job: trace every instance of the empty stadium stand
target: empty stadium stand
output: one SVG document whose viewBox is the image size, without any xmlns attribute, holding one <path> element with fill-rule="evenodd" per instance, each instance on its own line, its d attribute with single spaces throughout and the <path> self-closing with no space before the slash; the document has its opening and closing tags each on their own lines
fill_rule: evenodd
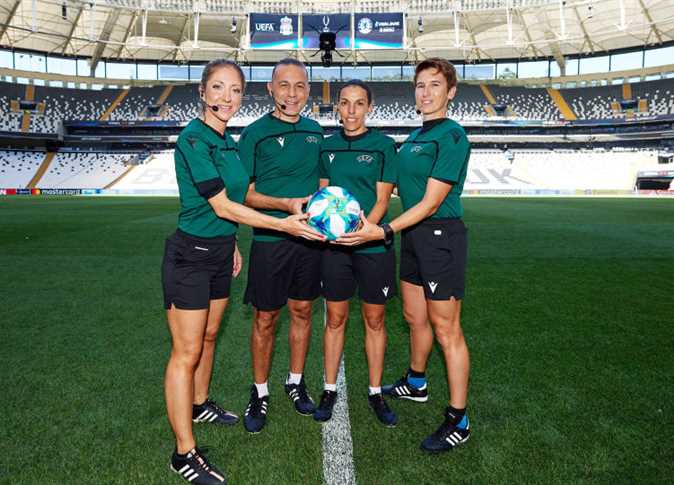
<svg viewBox="0 0 674 485">
<path fill-rule="evenodd" d="M 632 84 L 632 98 L 639 100 L 644 99 L 647 103 L 648 114 L 655 115 L 663 115 L 674 114 L 674 81 L 671 79 L 659 80 Z"/>
<path fill-rule="evenodd" d="M 559 91 L 579 119 L 590 120 L 609 119 L 615 117 L 611 104 L 622 100 L 622 88 L 620 85 L 603 86 L 562 89 Z"/>
<path fill-rule="evenodd" d="M 140 120 L 148 118 L 148 107 L 156 104 L 164 89 L 163 85 L 154 87 L 132 88 L 129 93 L 114 110 L 111 111 L 109 119 L 112 121 L 129 121 Z"/>
<path fill-rule="evenodd" d="M 56 133 L 60 122 L 70 120 L 96 120 L 101 117 L 119 94 L 120 90 L 116 89 L 90 90 L 69 88 L 47 87 L 36 87 L 36 101 L 45 103 L 44 115 L 34 115 L 31 120 L 31 126 L 30 131 L 40 133 Z"/>
<path fill-rule="evenodd" d="M 572 194 L 589 192 L 630 193 L 634 190 L 638 169 L 656 166 L 658 161 L 657 152 L 650 150 L 641 151 L 567 150 L 512 150 L 510 159 L 502 150 L 472 150 L 464 192 L 484 192 L 544 193 L 548 191 Z"/>
<path fill-rule="evenodd" d="M 495 85 L 489 86 L 497 102 L 505 104 L 511 112 L 511 116 L 517 119 L 528 120 L 557 120 L 561 118 L 560 112 L 546 90 L 542 88 L 506 87 Z"/>
<path fill-rule="evenodd" d="M 128 164 L 137 155 L 129 153 L 68 152 L 58 152 L 47 171 L 37 184 L 37 188 L 104 188 L 122 175 L 128 170 Z"/>
<path fill-rule="evenodd" d="M 0 188 L 25 188 L 31 180 L 40 166 L 45 156 L 44 152 L 38 151 L 0 151 Z"/>
<path fill-rule="evenodd" d="M 34 100 L 40 107 L 25 116 L 18 108 L 18 102 L 26 97 L 28 91 L 25 85 L 0 82 L 0 131 L 25 131 L 50 134 L 57 133 L 61 121 L 78 120 L 99 120 L 106 117 L 113 121 L 133 121 L 149 119 L 159 119 L 185 122 L 199 115 L 201 109 L 199 101 L 197 84 L 145 87 L 135 87 L 129 90 L 117 89 L 93 90 L 38 86 L 34 87 Z M 573 88 L 559 90 L 497 85 L 460 84 L 448 111 L 451 118 L 464 121 L 484 120 L 495 115 L 494 105 L 506 106 L 505 116 L 518 120 L 597 120 L 624 117 L 626 113 L 619 107 L 627 92 L 633 99 L 636 107 L 629 113 L 636 115 L 674 115 L 674 80 L 667 79 L 626 85 L 627 89 L 620 85 Z M 375 81 L 369 83 L 374 93 L 375 108 L 369 119 L 376 124 L 407 124 L 420 121 L 415 109 L 414 91 L 411 83 Z M 232 122 L 232 126 L 245 126 L 274 107 L 264 82 L 252 82 L 247 85 L 242 107 Z M 329 95 L 325 96 L 323 82 L 311 83 L 310 98 L 302 114 L 318 117 L 315 106 L 335 102 L 342 83 L 334 82 L 329 84 Z M 328 113 L 321 117 L 330 120 L 332 115 Z"/>
</svg>

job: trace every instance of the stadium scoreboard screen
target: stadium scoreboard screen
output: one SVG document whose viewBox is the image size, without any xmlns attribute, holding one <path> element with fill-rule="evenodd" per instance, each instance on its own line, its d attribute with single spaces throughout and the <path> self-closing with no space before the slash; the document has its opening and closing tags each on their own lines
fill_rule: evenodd
<svg viewBox="0 0 674 485">
<path fill-rule="evenodd" d="M 249 17 L 249 44 L 252 49 L 295 49 L 300 48 L 319 49 L 319 35 L 324 32 L 332 32 L 336 34 L 336 49 L 402 49 L 405 44 L 405 25 L 403 13 L 370 13 L 336 14 L 274 14 L 251 13 Z"/>
<path fill-rule="evenodd" d="M 302 48 L 319 49 L 319 37 L 321 33 L 328 32 L 332 32 L 336 34 L 336 49 L 351 48 L 351 14 L 333 14 L 331 15 L 302 15 Z"/>
<path fill-rule="evenodd" d="M 280 15 L 273 14 L 251 13 L 250 15 L 249 36 L 249 44 L 251 48 L 268 49 L 295 49 L 299 47 L 299 35 L 298 16 L 294 14 Z"/>
</svg>

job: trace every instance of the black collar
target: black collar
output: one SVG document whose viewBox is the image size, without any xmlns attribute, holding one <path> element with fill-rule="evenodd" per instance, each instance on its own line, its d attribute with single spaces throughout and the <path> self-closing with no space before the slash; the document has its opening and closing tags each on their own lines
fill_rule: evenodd
<svg viewBox="0 0 674 485">
<path fill-rule="evenodd" d="M 351 136 L 346 134 L 345 130 L 343 129 L 342 128 L 341 134 L 345 141 L 350 142 L 348 143 L 354 142 L 361 139 L 365 137 L 370 133 L 369 129 L 366 129 L 366 131 L 360 134 Z"/>
<path fill-rule="evenodd" d="M 426 132 L 433 128 L 434 127 L 445 122 L 449 120 L 448 118 L 440 118 L 427 121 L 424 121 L 422 127 L 421 132 Z"/>
<path fill-rule="evenodd" d="M 296 125 L 300 123 L 302 119 L 302 118 L 301 114 L 299 118 L 296 122 L 292 122 L 284 120 L 276 116 L 274 116 L 273 111 L 272 111 L 268 113 L 268 116 L 272 119 L 279 122 L 290 125 Z"/>
<path fill-rule="evenodd" d="M 214 133 L 217 137 L 222 139 L 226 139 L 226 130 L 221 134 L 216 130 L 209 125 L 203 120 L 201 118 L 197 118 L 202 124 Z"/>
</svg>

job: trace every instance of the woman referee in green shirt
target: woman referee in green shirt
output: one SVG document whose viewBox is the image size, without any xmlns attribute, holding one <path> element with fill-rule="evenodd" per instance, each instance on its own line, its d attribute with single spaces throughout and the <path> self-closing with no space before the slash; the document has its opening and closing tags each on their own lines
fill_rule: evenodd
<svg viewBox="0 0 674 485">
<path fill-rule="evenodd" d="M 280 219 L 259 213 L 243 205 L 249 183 L 249 177 L 239 158 L 237 145 L 226 131 L 227 123 L 240 108 L 245 84 L 243 72 L 235 63 L 225 60 L 214 60 L 205 67 L 199 88 L 200 97 L 204 107 L 202 118 L 192 120 L 181 132 L 175 148 L 175 166 L 180 198 L 180 209 L 177 231 L 167 239 L 162 267 L 162 282 L 169 329 L 172 337 L 172 348 L 165 375 L 165 393 L 168 417 L 176 439 L 176 448 L 171 459 L 171 469 L 193 484 L 213 484 L 226 482 L 225 475 L 209 462 L 201 449 L 197 448 L 192 431 L 192 422 L 235 424 L 239 417 L 223 409 L 208 397 L 216 337 L 229 296 L 232 276 L 238 275 L 242 266 L 242 258 L 236 246 L 235 234 L 239 223 L 282 231 L 309 239 L 320 240 L 325 239 L 305 224 L 306 215 L 295 215 Z"/>
<path fill-rule="evenodd" d="M 322 292 L 327 302 L 327 318 L 324 339 L 325 388 L 313 418 L 320 422 L 330 420 L 337 395 L 336 382 L 339 364 L 344 344 L 345 325 L 349 311 L 349 301 L 357 289 L 361 302 L 361 311 L 365 327 L 365 346 L 369 370 L 369 403 L 379 421 L 386 426 L 395 426 L 397 419 L 384 400 L 381 387 L 386 341 L 384 318 L 386 301 L 396 295 L 395 266 L 395 253 L 391 246 L 378 241 L 357 248 L 331 245 L 324 250 L 321 264 Z M 367 114 L 373 110 L 371 89 L 360 80 L 350 80 L 339 91 L 338 112 L 344 130 L 324 140 L 319 163 L 320 183 L 322 187 L 329 185 L 344 187 L 357 198 L 370 223 L 388 222 L 387 210 L 395 178 L 394 166 L 395 144 L 393 139 L 365 126 Z"/>
<path fill-rule="evenodd" d="M 441 58 L 430 58 L 417 65 L 415 72 L 415 96 L 417 109 L 423 117 L 423 127 L 414 131 L 403 143 L 396 159 L 398 189 L 404 212 L 389 224 L 375 225 L 363 218 L 363 228 L 359 231 L 345 235 L 337 241 L 350 246 L 376 240 L 391 241 L 395 232 L 402 231 L 400 273 L 404 316 L 410 327 L 410 368 L 404 377 L 384 391 L 392 397 L 422 402 L 429 400 L 425 372 L 428 356 L 432 348 L 434 332 L 445 358 L 450 396 L 442 425 L 422 442 L 421 449 L 430 452 L 447 451 L 468 440 L 470 433 L 468 419 L 465 413 L 469 375 L 469 354 L 460 323 L 461 302 L 464 296 L 467 247 L 466 229 L 461 219 L 463 212 L 460 200 L 470 154 L 470 146 L 463 128 L 447 117 L 447 106 L 456 94 L 457 74 L 452 64 Z"/>
</svg>

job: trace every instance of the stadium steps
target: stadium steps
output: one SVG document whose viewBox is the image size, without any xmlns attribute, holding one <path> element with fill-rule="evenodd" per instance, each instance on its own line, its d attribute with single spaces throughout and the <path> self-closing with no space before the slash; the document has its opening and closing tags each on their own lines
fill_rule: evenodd
<svg viewBox="0 0 674 485">
<path fill-rule="evenodd" d="M 31 119 L 30 112 L 26 110 L 24 110 L 21 126 L 21 133 L 27 133 L 30 128 L 30 123 Z M 26 87 L 24 99 L 27 101 L 34 101 L 35 88 L 34 85 L 27 85 Z"/>
<path fill-rule="evenodd" d="M 623 82 L 622 87 L 622 92 L 623 100 L 629 100 L 633 99 L 632 97 L 632 93 L 631 84 L 628 82 Z"/>
<path fill-rule="evenodd" d="M 99 121 L 107 121 L 114 110 L 119 106 L 129 93 L 129 89 L 123 89 L 117 97 L 104 113 L 103 113 L 99 119 Z"/>
<path fill-rule="evenodd" d="M 120 175 L 108 184 L 107 185 L 102 188 L 104 189 L 109 189 L 111 188 L 129 174 L 137 165 L 129 165 L 129 167 Z"/>
<path fill-rule="evenodd" d="M 172 92 L 174 87 L 173 85 L 167 85 L 160 96 L 157 100 L 156 104 L 160 106 L 164 104 Z"/>
<path fill-rule="evenodd" d="M 577 120 L 577 116 L 565 100 L 559 90 L 552 88 L 545 88 L 553 101 L 562 115 L 563 118 L 568 121 L 573 121 Z"/>
<path fill-rule="evenodd" d="M 35 188 L 40 181 L 43 176 L 47 171 L 57 152 L 47 152 L 40 166 L 33 177 L 29 182 L 26 187 L 30 189 Z"/>
<path fill-rule="evenodd" d="M 491 117 L 496 116 L 496 113 L 493 107 L 493 105 L 497 103 L 496 99 L 487 85 L 483 84 L 480 84 L 480 88 L 483 94 L 487 100 L 489 104 L 483 106 L 488 116 Z"/>
<path fill-rule="evenodd" d="M 490 104 L 492 105 L 497 103 L 496 99 L 493 95 L 491 91 L 488 86 L 484 84 L 480 84 L 480 88 L 485 97 Z"/>
<path fill-rule="evenodd" d="M 326 105 L 331 103 L 330 102 L 330 84 L 328 80 L 323 80 L 322 87 L 322 103 Z"/>
</svg>

